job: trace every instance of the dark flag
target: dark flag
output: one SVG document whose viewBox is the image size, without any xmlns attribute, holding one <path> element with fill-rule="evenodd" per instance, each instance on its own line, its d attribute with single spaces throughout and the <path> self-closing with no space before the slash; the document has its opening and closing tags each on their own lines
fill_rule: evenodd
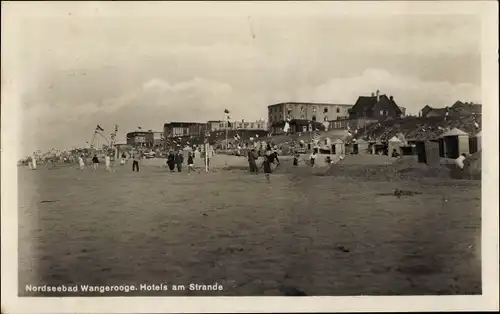
<svg viewBox="0 0 500 314">
<path fill-rule="evenodd" d="M 104 131 L 104 129 L 99 125 L 96 126 L 96 132 L 97 130 Z"/>
</svg>

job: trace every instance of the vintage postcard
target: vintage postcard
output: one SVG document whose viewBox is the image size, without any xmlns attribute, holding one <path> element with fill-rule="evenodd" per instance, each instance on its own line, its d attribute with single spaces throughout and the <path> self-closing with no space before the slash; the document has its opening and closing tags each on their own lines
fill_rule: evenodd
<svg viewBox="0 0 500 314">
<path fill-rule="evenodd" d="M 1 211 L 2 313 L 239 312 L 296 312 L 498 310 L 498 108 L 498 3 L 493 1 L 207 2 L 16 2 L 2 2 Z"/>
</svg>

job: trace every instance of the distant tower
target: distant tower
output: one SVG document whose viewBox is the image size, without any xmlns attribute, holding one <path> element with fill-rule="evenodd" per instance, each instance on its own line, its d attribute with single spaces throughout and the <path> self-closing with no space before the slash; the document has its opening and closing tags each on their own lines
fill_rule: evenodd
<svg viewBox="0 0 500 314">
<path fill-rule="evenodd" d="M 380 100 L 380 92 L 378 89 L 376 92 L 377 102 Z"/>
</svg>

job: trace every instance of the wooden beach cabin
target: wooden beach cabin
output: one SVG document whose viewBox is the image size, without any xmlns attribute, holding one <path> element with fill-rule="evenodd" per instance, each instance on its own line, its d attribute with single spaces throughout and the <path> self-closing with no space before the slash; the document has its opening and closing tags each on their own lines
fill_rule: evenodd
<svg viewBox="0 0 500 314">
<path fill-rule="evenodd" d="M 479 132 L 469 139 L 469 150 L 470 154 L 473 154 L 481 150 L 481 132 L 483 131 L 479 131 Z"/>
<path fill-rule="evenodd" d="M 369 142 L 366 141 L 362 139 L 358 139 L 354 142 L 353 143 L 353 154 L 369 154 Z"/>
<path fill-rule="evenodd" d="M 333 141 L 331 145 L 332 149 L 332 154 L 339 155 L 343 155 L 346 153 L 345 142 L 340 139 L 335 139 L 337 140 Z"/>
<path fill-rule="evenodd" d="M 442 152 L 441 156 L 445 158 L 449 158 L 454 159 L 458 158 L 460 154 L 465 153 L 469 154 L 469 136 L 467 133 L 456 128 L 453 129 L 442 134 L 440 140 L 439 139 Z"/>
<path fill-rule="evenodd" d="M 403 142 L 397 137 L 395 136 L 388 140 L 388 152 L 389 156 L 392 156 L 393 150 L 396 150 L 397 153 L 401 155 L 402 155 L 401 147 L 403 144 Z"/>
</svg>

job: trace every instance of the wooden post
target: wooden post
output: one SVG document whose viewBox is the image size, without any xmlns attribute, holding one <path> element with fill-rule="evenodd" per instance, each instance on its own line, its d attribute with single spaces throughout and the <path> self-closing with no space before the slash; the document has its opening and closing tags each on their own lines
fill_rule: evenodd
<svg viewBox="0 0 500 314">
<path fill-rule="evenodd" d="M 204 144 L 205 148 L 204 146 L 205 156 L 204 156 L 205 158 L 205 172 L 208 172 L 208 150 L 209 144 L 207 143 Z"/>
</svg>

